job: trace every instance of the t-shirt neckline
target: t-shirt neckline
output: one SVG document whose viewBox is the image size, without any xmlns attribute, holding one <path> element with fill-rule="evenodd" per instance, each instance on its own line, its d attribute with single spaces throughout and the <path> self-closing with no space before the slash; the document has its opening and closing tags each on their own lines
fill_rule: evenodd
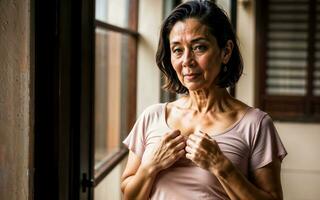
<svg viewBox="0 0 320 200">
<path fill-rule="evenodd" d="M 253 108 L 249 106 L 246 109 L 246 110 L 242 117 L 237 121 L 225 130 L 219 133 L 213 134 L 208 133 L 206 134 L 211 135 L 217 137 L 215 136 L 223 135 L 229 132 L 235 128 L 239 125 L 242 120 L 243 122 L 243 120 Z M 162 111 L 161 116 L 162 120 L 167 128 L 170 130 L 174 130 L 168 125 L 167 121 L 166 110 L 167 104 L 170 102 L 167 102 L 162 104 Z"/>
</svg>

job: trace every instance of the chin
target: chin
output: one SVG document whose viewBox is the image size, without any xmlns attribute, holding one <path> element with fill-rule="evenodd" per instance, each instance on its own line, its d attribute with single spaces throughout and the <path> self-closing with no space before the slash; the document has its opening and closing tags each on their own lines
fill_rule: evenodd
<svg viewBox="0 0 320 200">
<path fill-rule="evenodd" d="M 184 86 L 190 91 L 194 91 L 206 89 L 207 88 L 202 85 L 195 85 L 189 86 L 191 85 L 187 86 Z"/>
<path fill-rule="evenodd" d="M 203 84 L 191 84 L 193 85 L 189 84 L 191 85 L 185 85 L 185 87 L 190 91 L 188 92 L 202 90 L 207 90 L 211 88 L 212 86 L 207 85 Z"/>
</svg>

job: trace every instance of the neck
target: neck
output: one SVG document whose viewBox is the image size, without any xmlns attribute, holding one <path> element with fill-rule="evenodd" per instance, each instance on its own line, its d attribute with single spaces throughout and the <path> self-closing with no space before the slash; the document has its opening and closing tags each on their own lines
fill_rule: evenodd
<svg viewBox="0 0 320 200">
<path fill-rule="evenodd" d="M 196 110 L 200 113 L 206 113 L 210 111 L 219 112 L 223 112 L 230 109 L 231 105 L 231 102 L 233 99 L 225 88 L 222 88 L 216 87 L 208 90 L 204 90 L 190 91 L 189 94 L 189 102 L 188 102 L 190 107 Z"/>
</svg>

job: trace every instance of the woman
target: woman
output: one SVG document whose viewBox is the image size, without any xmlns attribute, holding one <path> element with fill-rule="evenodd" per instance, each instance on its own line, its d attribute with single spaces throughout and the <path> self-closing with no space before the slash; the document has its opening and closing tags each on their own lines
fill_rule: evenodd
<svg viewBox="0 0 320 200">
<path fill-rule="evenodd" d="M 130 150 L 128 161 L 122 177 L 121 188 L 126 199 L 186 200 L 249 199 L 282 199 L 282 189 L 280 179 L 281 160 L 285 157 L 286 151 L 279 137 L 271 119 L 266 113 L 250 107 L 229 95 L 226 88 L 235 84 L 241 75 L 242 71 L 242 60 L 232 27 L 223 11 L 210 1 L 188 1 L 175 9 L 163 22 L 156 59 L 158 66 L 167 78 L 165 88 L 184 95 L 176 101 L 151 106 L 142 113 L 129 135 L 124 142 Z"/>
</svg>

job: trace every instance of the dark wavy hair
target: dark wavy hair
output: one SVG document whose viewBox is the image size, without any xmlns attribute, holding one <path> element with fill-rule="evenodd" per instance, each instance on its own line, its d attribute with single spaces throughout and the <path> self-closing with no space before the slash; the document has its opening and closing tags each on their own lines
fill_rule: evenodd
<svg viewBox="0 0 320 200">
<path fill-rule="evenodd" d="M 234 45 L 231 56 L 227 64 L 227 71 L 221 70 L 218 76 L 218 80 L 217 85 L 222 88 L 231 87 L 237 82 L 242 74 L 243 68 L 243 63 L 237 42 L 236 35 L 228 18 L 223 10 L 218 7 L 215 3 L 205 0 L 201 0 L 199 1 L 190 1 L 183 3 L 176 7 L 166 19 L 162 23 L 156 58 L 156 62 L 166 79 L 165 84 L 163 88 L 175 93 L 188 93 L 188 89 L 181 84 L 171 63 L 170 53 L 169 35 L 174 25 L 179 21 L 183 21 L 189 18 L 195 18 L 201 23 L 207 26 L 210 33 L 216 38 L 219 48 L 221 49 L 225 47 L 228 40 L 232 41 Z"/>
</svg>

